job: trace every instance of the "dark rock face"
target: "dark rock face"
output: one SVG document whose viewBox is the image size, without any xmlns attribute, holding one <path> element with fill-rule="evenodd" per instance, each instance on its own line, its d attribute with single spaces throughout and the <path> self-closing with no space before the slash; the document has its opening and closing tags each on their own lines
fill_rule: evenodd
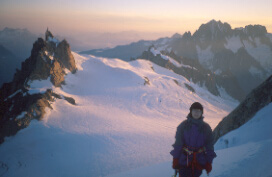
<svg viewBox="0 0 272 177">
<path fill-rule="evenodd" d="M 195 93 L 195 92 L 194 88 L 189 85 L 185 83 L 186 88 L 192 92 Z"/>
<path fill-rule="evenodd" d="M 61 63 L 61 65 L 65 66 L 64 67 L 68 69 L 73 73 L 77 72 L 76 71 L 76 68 L 75 61 L 70 49 L 70 46 L 66 40 L 64 40 L 57 46 L 55 55 L 57 60 Z"/>
<path fill-rule="evenodd" d="M 176 55 L 181 56 L 187 58 L 193 59 L 197 59 L 197 51 L 196 47 L 195 42 L 191 34 L 191 32 L 185 32 L 182 38 L 175 40 L 171 45 L 173 51 L 175 51 Z"/>
<path fill-rule="evenodd" d="M 76 71 L 76 67 L 74 58 L 71 52 L 70 47 L 66 40 L 59 42 L 55 39 L 50 31 L 46 31 L 46 37 L 49 41 L 44 41 L 41 37 L 34 43 L 30 59 L 30 63 L 32 64 L 31 68 L 34 68 L 34 70 L 28 69 L 31 73 L 28 79 L 33 80 L 42 80 L 46 79 L 51 76 L 50 80 L 56 87 L 60 87 L 64 82 L 65 68 L 69 70 L 73 73 L 77 72 Z"/>
<path fill-rule="evenodd" d="M 222 136 L 233 130 L 237 129 L 248 121 L 261 109 L 272 102 L 272 77 L 271 75 L 268 79 L 256 88 L 248 95 L 247 96 L 241 104 L 226 117 L 220 122 L 214 130 L 213 133 L 215 139 L 214 143 Z"/>
<path fill-rule="evenodd" d="M 245 27 L 245 33 L 251 36 L 255 37 L 260 36 L 265 36 L 263 35 L 267 34 L 267 32 L 266 27 L 259 25 L 249 25 Z"/>
<path fill-rule="evenodd" d="M 50 80 L 56 87 L 60 87 L 62 83 L 63 84 L 64 82 L 64 77 L 65 73 L 64 72 L 61 68 L 61 66 L 59 62 L 58 61 L 54 61 L 52 67 L 50 71 L 51 76 Z"/>
<path fill-rule="evenodd" d="M 212 45 L 216 43 L 218 45 L 214 45 L 213 47 L 217 47 L 221 45 L 225 42 L 226 39 L 225 38 L 226 36 L 230 36 L 232 31 L 230 25 L 226 23 L 223 24 L 221 21 L 216 22 L 214 19 L 206 24 L 202 24 L 199 28 L 193 35 L 194 41 L 203 49 L 207 48 L 210 45 Z"/>
<path fill-rule="evenodd" d="M 75 61 L 70 49 L 69 44 L 65 40 L 61 42 L 54 38 L 51 32 L 47 30 L 46 35 L 47 42 L 40 37 L 33 45 L 33 48 L 31 52 L 31 56 L 21 64 L 21 70 L 17 70 L 15 74 L 12 82 L 4 84 L 0 90 L 0 144 L 4 142 L 4 137 L 15 135 L 19 130 L 28 126 L 32 119 L 41 120 L 45 113 L 45 109 L 48 108 L 53 109 L 50 105 L 55 99 L 66 99 L 70 104 L 76 105 L 75 99 L 56 94 L 50 88 L 44 93 L 29 94 L 29 82 L 36 80 L 46 80 L 49 78 L 54 86 L 59 87 L 64 83 L 65 69 L 67 69 L 74 73 L 76 72 L 76 68 Z"/>
</svg>

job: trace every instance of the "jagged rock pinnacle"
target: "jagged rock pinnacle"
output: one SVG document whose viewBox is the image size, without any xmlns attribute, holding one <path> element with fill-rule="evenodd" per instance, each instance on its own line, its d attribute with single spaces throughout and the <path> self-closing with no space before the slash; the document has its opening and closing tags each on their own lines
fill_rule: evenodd
<svg viewBox="0 0 272 177">
<path fill-rule="evenodd" d="M 4 142 L 4 137 L 15 135 L 20 130 L 27 127 L 33 119 L 41 120 L 45 113 L 45 108 L 52 108 L 49 104 L 56 99 L 64 99 L 75 106 L 75 99 L 58 95 L 51 89 L 47 89 L 45 93 L 41 92 L 35 93 L 31 93 L 31 83 L 35 80 L 46 80 L 50 78 L 51 83 L 56 87 L 61 87 L 65 82 L 64 77 L 66 73 L 65 70 L 67 69 L 74 73 L 76 72 L 76 67 L 74 58 L 71 52 L 69 44 L 66 40 L 59 42 L 47 28 L 45 35 L 45 40 L 42 38 L 38 38 L 33 45 L 31 56 L 24 61 L 21 65 L 21 69 L 16 71 L 12 82 L 4 84 L 0 89 L 0 144 Z M 20 115 L 24 115 L 19 119 L 16 118 Z"/>
<path fill-rule="evenodd" d="M 54 38 L 53 34 L 48 30 L 48 27 L 45 34 L 45 40 L 48 41 L 49 37 L 52 38 Z"/>
</svg>

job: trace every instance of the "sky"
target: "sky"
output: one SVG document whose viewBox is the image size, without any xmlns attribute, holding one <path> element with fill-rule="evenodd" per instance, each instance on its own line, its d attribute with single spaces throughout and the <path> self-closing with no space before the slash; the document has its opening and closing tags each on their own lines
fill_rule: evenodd
<svg viewBox="0 0 272 177">
<path fill-rule="evenodd" d="M 154 38 L 168 36 L 178 33 L 182 34 L 187 31 L 195 32 L 201 24 L 206 23 L 213 19 L 229 23 L 233 28 L 238 27 L 243 27 L 250 24 L 258 24 L 266 26 L 268 32 L 272 33 L 272 13 L 271 9 L 272 5 L 272 0 L 227 0 L 229 1 L 221 0 L 164 0 L 98 0 L 41 0 L 0 0 L 0 30 L 6 27 L 15 28 L 26 28 L 35 33 L 43 33 L 48 26 L 54 33 L 65 35 L 80 35 L 103 33 L 137 32 L 139 35 L 138 37 Z"/>
</svg>

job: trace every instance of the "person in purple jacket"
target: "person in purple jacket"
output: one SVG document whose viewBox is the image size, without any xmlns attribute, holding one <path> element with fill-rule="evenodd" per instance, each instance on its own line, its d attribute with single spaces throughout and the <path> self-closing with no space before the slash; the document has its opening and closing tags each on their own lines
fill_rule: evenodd
<svg viewBox="0 0 272 177">
<path fill-rule="evenodd" d="M 212 130 L 208 123 L 203 121 L 203 107 L 200 103 L 196 102 L 191 105 L 190 109 L 190 113 L 188 114 L 187 119 L 180 123 L 180 124 L 177 128 L 175 139 L 175 143 L 172 145 L 174 149 L 170 153 L 173 157 L 173 163 L 172 168 L 179 171 L 179 177 L 198 177 L 202 174 L 202 170 L 205 169 L 208 175 L 212 169 L 212 162 L 216 155 L 214 151 Z"/>
</svg>

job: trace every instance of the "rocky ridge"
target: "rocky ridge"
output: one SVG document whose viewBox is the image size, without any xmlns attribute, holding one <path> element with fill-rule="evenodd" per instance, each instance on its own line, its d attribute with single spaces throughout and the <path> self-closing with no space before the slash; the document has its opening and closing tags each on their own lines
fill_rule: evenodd
<svg viewBox="0 0 272 177">
<path fill-rule="evenodd" d="M 245 97 L 242 89 L 233 75 L 230 73 L 225 72 L 223 75 L 217 75 L 213 73 L 209 70 L 205 68 L 196 60 L 192 60 L 188 58 L 184 57 L 178 57 L 172 50 L 171 52 L 163 51 L 155 55 L 151 50 L 155 50 L 153 45 L 140 56 L 136 59 L 145 59 L 150 61 L 162 67 L 164 67 L 178 74 L 183 76 L 194 83 L 198 84 L 202 87 L 206 87 L 208 91 L 215 95 L 215 96 L 219 96 L 220 94 L 219 88 L 224 88 L 227 93 L 234 98 L 240 101 Z M 179 64 L 180 66 L 173 64 L 173 60 Z M 172 58 L 172 62 L 171 62 L 168 57 Z M 169 59 L 166 60 L 165 57 Z"/>
<path fill-rule="evenodd" d="M 32 119 L 41 120 L 44 116 L 46 107 L 52 109 L 51 104 L 55 99 L 64 99 L 74 105 L 76 104 L 74 99 L 53 92 L 52 89 L 47 89 L 45 92 L 31 93 L 31 82 L 36 81 L 49 80 L 56 87 L 61 87 L 65 82 L 64 76 L 69 72 L 74 73 L 77 71 L 74 58 L 71 52 L 69 44 L 66 40 L 59 41 L 53 36 L 51 32 L 47 29 L 45 36 L 46 40 L 39 38 L 33 45 L 30 57 L 21 64 L 21 70 L 17 70 L 13 78 L 12 82 L 3 84 L 2 88 L 0 90 L 0 143 L 3 143 L 5 137 L 15 135 L 19 130 L 28 126 Z"/>
<path fill-rule="evenodd" d="M 240 104 L 240 105 L 221 121 L 216 127 L 213 132 L 215 140 L 215 144 L 217 140 L 222 136 L 233 130 L 237 129 L 248 121 L 261 109 L 272 102 L 272 76 L 270 76 L 270 77 L 257 87 L 253 89 L 251 93 L 247 95 L 245 99 Z"/>
<path fill-rule="evenodd" d="M 175 41 L 168 46 L 174 51 L 177 56 L 189 58 L 193 60 L 198 60 L 203 67 L 218 75 L 222 75 L 222 73 L 231 73 L 237 80 L 245 95 L 247 95 L 255 87 L 260 84 L 272 74 L 271 70 L 272 66 L 271 60 L 272 54 L 272 42 L 267 32 L 266 27 L 259 25 L 248 25 L 243 28 L 238 28 L 232 29 L 228 23 L 223 23 L 220 21 L 211 20 L 210 22 L 201 25 L 197 31 L 193 34 L 186 32 L 181 39 Z"/>
</svg>

